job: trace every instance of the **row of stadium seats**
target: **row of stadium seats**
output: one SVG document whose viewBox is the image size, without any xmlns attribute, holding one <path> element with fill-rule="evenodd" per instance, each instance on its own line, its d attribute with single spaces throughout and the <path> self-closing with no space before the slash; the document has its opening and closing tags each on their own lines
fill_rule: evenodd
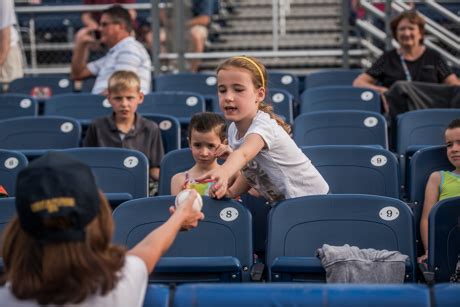
<svg viewBox="0 0 460 307">
<path fill-rule="evenodd" d="M 325 271 L 315 252 L 325 244 L 340 246 L 347 244 L 361 248 L 372 248 L 380 250 L 398 251 L 408 256 L 405 273 L 405 282 L 416 281 L 416 249 L 413 214 L 407 204 L 398 199 L 380 196 L 356 194 L 337 194 L 333 195 L 305 196 L 281 201 L 271 209 L 267 219 L 268 228 L 265 263 L 266 267 L 265 279 L 274 282 L 318 282 L 326 280 Z M 161 258 L 149 279 L 151 283 L 192 282 L 248 282 L 261 277 L 260 262 L 255 263 L 254 255 L 251 212 L 240 202 L 228 199 L 218 200 L 204 197 L 203 211 L 205 218 L 196 229 L 179 234 L 169 251 Z M 460 246 L 460 231 L 457 226 L 460 207 L 456 205 L 460 198 L 454 198 L 440 202 L 434 207 L 429 219 L 429 253 L 428 264 L 435 277 L 436 282 L 447 282 L 455 269 Z M 115 224 L 114 241 L 131 249 L 152 230 L 164 223 L 170 216 L 168 209 L 174 202 L 174 196 L 157 196 L 129 200 L 116 207 L 113 213 Z M 15 211 L 14 198 L 0 199 L 1 228 L 11 219 Z"/>
<path fill-rule="evenodd" d="M 144 307 L 151 307 L 155 306 L 170 307 L 203 306 L 201 307 L 220 306 L 224 307 L 231 306 L 272 306 L 325 307 L 355 307 L 362 306 L 385 307 L 392 306 L 397 307 L 401 306 L 408 307 L 427 307 L 431 306 L 452 307 L 460 305 L 460 286 L 453 284 L 441 284 L 434 287 L 433 293 L 424 285 L 382 285 L 374 286 L 370 285 L 320 284 L 309 284 L 289 283 L 287 284 L 228 284 L 224 285 L 214 284 L 199 284 L 179 285 L 174 291 L 169 291 L 168 287 L 163 285 L 149 285 L 145 296 Z"/>
</svg>

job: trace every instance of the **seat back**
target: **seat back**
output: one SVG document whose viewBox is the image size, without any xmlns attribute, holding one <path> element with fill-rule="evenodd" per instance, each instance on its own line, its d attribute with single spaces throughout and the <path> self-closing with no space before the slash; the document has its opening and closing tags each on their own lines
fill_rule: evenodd
<svg viewBox="0 0 460 307">
<path fill-rule="evenodd" d="M 69 93 L 73 91 L 72 81 L 68 77 L 62 76 L 42 76 L 33 76 L 25 77 L 13 80 L 9 85 L 9 93 L 20 93 L 29 95 L 40 98 L 46 98 L 46 96 L 50 96 L 65 93 Z"/>
<path fill-rule="evenodd" d="M 28 162 L 26 156 L 21 153 L 17 151 L 13 151 L 4 149 L 0 149 L 0 184 L 4 187 L 7 192 L 9 196 L 15 196 L 15 190 L 16 178 L 18 174 L 21 170 L 27 166 Z"/>
<path fill-rule="evenodd" d="M 29 116 L 38 116 L 38 105 L 36 100 L 32 97 L 28 95 L 22 94 L 2 94 L 0 97 L 0 120 L 5 119 L 16 117 Z"/>
<path fill-rule="evenodd" d="M 198 301 L 200 306 L 300 306 L 323 307 L 345 307 L 368 306 L 378 307 L 399 306 L 409 306 L 426 307 L 430 306 L 429 290 L 426 286 L 412 284 L 400 285 L 384 284 L 380 285 L 350 284 L 320 284 L 298 283 L 250 283 L 248 284 L 229 284 L 225 285 L 213 284 L 193 284 L 179 285 L 176 290 L 174 298 L 174 307 L 183 307 L 194 306 Z M 454 291 L 449 295 L 453 299 Z M 460 301 L 455 299 L 456 303 Z"/>
<path fill-rule="evenodd" d="M 429 266 L 435 273 L 435 282 L 449 282 L 450 277 L 455 273 L 460 250 L 460 197 L 456 197 L 443 200 L 437 203 L 431 210 L 429 216 L 428 239 L 428 262 Z"/>
<path fill-rule="evenodd" d="M 167 307 L 169 306 L 170 296 L 169 291 L 169 287 L 165 285 L 152 284 L 148 284 L 143 305 L 143 307 Z"/>
<path fill-rule="evenodd" d="M 436 306 L 449 307 L 455 307 L 460 305 L 460 285 L 457 283 L 445 283 L 441 284 L 436 284 L 434 287 L 434 294 Z"/>
<path fill-rule="evenodd" d="M 182 123 L 188 123 L 193 114 L 200 112 L 204 112 L 206 108 L 205 99 L 202 95 L 190 92 L 156 92 L 145 95 L 143 103 L 139 105 L 138 110 L 139 113 L 156 113 L 174 116 Z"/>
<path fill-rule="evenodd" d="M 282 89 L 287 91 L 293 96 L 294 100 L 298 101 L 300 89 L 299 91 L 299 77 L 291 73 L 274 71 L 268 71 L 268 87 L 271 92 L 271 89 Z"/>
<path fill-rule="evenodd" d="M 305 113 L 318 111 L 335 110 L 362 110 L 380 113 L 381 109 L 379 93 L 374 90 L 349 86 L 326 86 L 324 87 L 320 87 L 308 89 L 303 92 L 301 96 L 300 113 Z"/>
<path fill-rule="evenodd" d="M 74 148 L 61 151 L 70 155 L 84 163 L 90 166 L 95 176 L 98 187 L 105 193 L 128 193 L 134 198 L 140 198 L 148 196 L 148 178 L 149 166 L 147 158 L 142 152 L 135 150 L 123 148 L 93 147 L 87 147 L 83 148 Z"/>
<path fill-rule="evenodd" d="M 78 147 L 81 134 L 81 126 L 75 119 L 67 117 L 49 116 L 41 116 L 37 117 L 19 117 L 0 121 L 0 143 L 2 148 L 19 150 L 58 149 L 73 147 Z"/>
<path fill-rule="evenodd" d="M 387 150 L 378 148 L 359 146 L 330 146 L 318 146 L 302 147 L 302 150 L 321 174 L 329 185 L 331 194 L 365 194 L 376 195 L 399 198 L 399 182 L 398 163 L 394 154 Z"/>
<path fill-rule="evenodd" d="M 421 110 L 411 111 L 399 115 L 397 119 L 397 140 L 396 149 L 399 155 L 405 155 L 408 150 L 414 152 L 421 147 L 432 145 L 440 145 L 444 144 L 444 132 L 448 125 L 452 120 L 460 117 L 460 109 L 423 109 Z"/>
<path fill-rule="evenodd" d="M 198 93 L 202 95 L 217 95 L 217 80 L 215 74 L 201 73 L 179 73 L 177 74 L 167 74 L 156 76 L 154 81 L 155 85 L 155 92 L 172 91 L 180 91 L 193 92 Z"/>
<path fill-rule="evenodd" d="M 293 137 L 298 146 L 327 145 L 379 145 L 384 148 L 388 148 L 387 126 L 384 117 L 380 114 L 373 112 L 350 110 L 344 110 L 340 111 L 326 111 L 301 114 L 294 120 Z"/>
<path fill-rule="evenodd" d="M 157 280 L 166 279 L 169 271 L 170 278 L 176 281 L 222 281 L 221 278 L 226 281 L 249 281 L 249 270 L 252 264 L 252 245 L 251 216 L 248 210 L 239 202 L 232 200 L 217 200 L 207 197 L 203 197 L 203 211 L 205 218 L 198 227 L 186 232 L 180 232 L 171 247 L 156 266 L 153 278 Z M 163 224 L 171 216 L 168 209 L 175 201 L 175 196 L 158 196 L 154 197 L 132 200 L 122 204 L 114 210 L 113 215 L 115 226 L 114 241 L 131 248 L 153 230 Z M 232 267 L 232 272 L 235 276 L 217 277 L 224 272 L 216 272 L 217 276 L 211 273 L 218 268 L 223 269 L 227 266 L 219 266 L 223 263 L 229 265 L 230 257 L 235 267 L 239 267 L 238 272 Z M 186 272 L 191 272 L 190 276 L 186 276 Z M 212 264 L 217 264 L 213 269 Z"/>
<path fill-rule="evenodd" d="M 406 280 L 413 280 L 414 276 L 416 259 L 415 250 L 414 224 L 411 210 L 404 202 L 394 198 L 370 195 L 359 195 L 328 195 L 308 196 L 283 200 L 270 211 L 268 226 L 268 240 L 266 262 L 269 272 L 269 278 L 275 281 L 309 280 L 308 272 L 318 273 L 322 271 L 321 263 L 315 256 L 316 250 L 326 244 L 338 246 L 347 244 L 361 248 L 385 249 L 391 251 L 395 250 L 409 256 L 409 271 Z M 295 262 L 296 266 L 288 261 L 285 265 L 276 266 L 276 262 L 285 259 L 296 259 L 304 259 Z"/>
<path fill-rule="evenodd" d="M 45 102 L 44 109 L 44 115 L 68 116 L 80 120 L 86 120 L 88 121 L 97 117 L 106 116 L 112 112 L 112 108 L 105 96 L 87 93 L 73 93 L 69 94 L 62 94 L 53 96 Z"/>
<path fill-rule="evenodd" d="M 195 163 L 190 148 L 185 148 L 183 149 L 175 150 L 168 153 L 164 156 L 161 162 L 160 167 L 160 175 L 159 184 L 158 195 L 171 195 L 171 180 L 174 175 L 180 172 L 183 172 L 191 168 Z"/>
<path fill-rule="evenodd" d="M 316 87 L 329 86 L 343 85 L 347 86 L 351 86 L 354 80 L 363 70 L 357 69 L 330 69 L 328 70 L 321 70 L 310 73 L 306 75 L 304 88 L 308 89 Z"/>
<path fill-rule="evenodd" d="M 181 148 L 181 127 L 180 123 L 176 117 L 168 115 L 163 114 L 149 113 L 145 113 L 141 115 L 147 119 L 154 121 L 158 125 L 160 129 L 165 153 Z"/>
</svg>

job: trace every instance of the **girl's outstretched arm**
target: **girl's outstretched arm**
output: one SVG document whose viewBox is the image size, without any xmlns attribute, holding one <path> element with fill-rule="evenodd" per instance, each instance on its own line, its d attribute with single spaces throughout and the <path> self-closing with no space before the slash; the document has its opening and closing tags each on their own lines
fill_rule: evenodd
<svg viewBox="0 0 460 307">
<path fill-rule="evenodd" d="M 441 175 L 439 171 L 436 171 L 431 174 L 428 180 L 425 190 L 425 195 L 422 214 L 420 224 L 420 230 L 421 238 L 423 243 L 425 254 L 419 258 L 419 262 L 423 261 L 427 258 L 428 242 L 428 220 L 429 214 L 433 206 L 437 203 L 439 196 L 439 188 L 441 181 Z"/>
<path fill-rule="evenodd" d="M 226 195 L 229 178 L 234 175 L 240 170 L 260 152 L 265 147 L 265 143 L 261 136 L 257 134 L 249 134 L 245 139 L 245 140 L 241 147 L 231 153 L 226 160 L 224 164 L 196 179 L 198 181 L 209 179 L 216 181 L 216 182 L 213 186 L 213 193 L 215 197 L 220 198 L 224 197 Z"/>
</svg>

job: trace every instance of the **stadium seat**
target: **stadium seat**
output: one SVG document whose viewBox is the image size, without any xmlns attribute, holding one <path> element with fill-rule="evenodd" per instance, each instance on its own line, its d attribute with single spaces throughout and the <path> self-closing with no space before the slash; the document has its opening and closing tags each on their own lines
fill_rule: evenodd
<svg viewBox="0 0 460 307">
<path fill-rule="evenodd" d="M 299 89 L 299 78 L 295 75 L 291 73 L 274 71 L 268 71 L 268 88 L 270 92 L 274 89 L 281 89 L 285 90 L 291 94 L 296 102 L 298 103 L 300 90 Z"/>
<path fill-rule="evenodd" d="M 308 89 L 301 94 L 300 114 L 317 111 L 338 110 L 361 110 L 381 113 L 381 108 L 380 97 L 379 93 L 373 90 L 348 86 L 327 86 L 323 87 Z"/>
<path fill-rule="evenodd" d="M 430 146 L 419 150 L 411 157 L 407 174 L 408 189 L 407 193 L 410 203 L 413 208 L 416 230 L 418 246 L 420 253 L 423 252 L 420 237 L 419 225 L 423 209 L 425 193 L 425 187 L 431 173 L 441 170 L 453 170 L 453 167 L 447 159 L 446 150 L 445 146 Z"/>
<path fill-rule="evenodd" d="M 270 281 L 306 281 L 315 282 L 324 280 L 325 274 L 320 261 L 315 255 L 316 250 L 326 244 L 340 246 L 347 244 L 361 248 L 373 248 L 379 250 L 396 250 L 410 257 L 406 266 L 406 281 L 414 281 L 416 257 L 415 252 L 415 241 L 413 217 L 410 208 L 403 202 L 394 198 L 370 195 L 355 195 L 326 195 L 308 196 L 284 200 L 277 204 L 271 211 L 269 217 L 266 262 Z"/>
<path fill-rule="evenodd" d="M 180 123 L 176 117 L 168 115 L 163 114 L 147 113 L 143 113 L 142 116 L 147 119 L 154 121 L 159 127 L 161 131 L 162 140 L 165 152 L 166 153 L 178 149 L 180 149 L 181 145 L 181 127 Z"/>
<path fill-rule="evenodd" d="M 58 94 L 69 93 L 73 91 L 73 87 L 72 82 L 68 77 L 54 76 L 32 76 L 28 77 L 25 77 L 13 80 L 9 85 L 9 93 L 19 93 L 33 96 L 39 98 L 37 99 L 47 98 L 50 96 Z"/>
<path fill-rule="evenodd" d="M 60 149 L 74 147 L 78 147 L 81 135 L 81 125 L 74 119 L 66 117 L 48 116 L 39 116 L 37 117 L 21 117 L 3 120 L 0 121 L 0 143 L 2 148 L 6 149 L 19 150 L 25 154 L 30 159 L 42 155 L 45 151 L 53 149 Z"/>
<path fill-rule="evenodd" d="M 199 93 L 199 94 L 207 96 L 208 95 L 217 95 L 217 80 L 215 74 L 201 73 L 179 73 L 177 74 L 167 74 L 156 76 L 154 80 L 154 87 L 156 92 L 173 91 L 182 91 Z"/>
<path fill-rule="evenodd" d="M 440 284 L 436 284 L 434 287 L 434 294 L 436 306 L 443 307 L 455 307 L 460 306 L 460 285 L 457 283 L 444 283 Z"/>
<path fill-rule="evenodd" d="M 209 284 L 193 284 L 179 285 L 175 293 L 173 307 L 204 306 L 277 306 L 320 307 L 358 307 L 362 306 L 385 307 L 391 306 L 418 307 L 430 307 L 429 289 L 423 285 L 393 285 L 389 284 L 381 285 L 349 284 L 319 284 L 285 283 L 274 283 L 254 284 L 233 284 L 229 285 Z M 449 294 L 452 301 L 460 301 L 452 296 L 455 290 L 449 289 L 453 293 Z"/>
<path fill-rule="evenodd" d="M 327 145 L 366 145 L 379 146 L 388 149 L 387 125 L 384 117 L 380 114 L 373 112 L 350 110 L 342 110 L 340 111 L 326 111 L 306 113 L 300 115 L 294 120 L 293 137 L 298 146 Z"/>
<path fill-rule="evenodd" d="M 147 289 L 143 305 L 143 307 L 169 307 L 170 296 L 169 291 L 169 287 L 165 285 L 153 284 L 148 284 Z"/>
<path fill-rule="evenodd" d="M 44 115 L 53 116 L 65 116 L 74 118 L 80 121 L 81 125 L 88 125 L 92 119 L 110 114 L 112 111 L 111 105 L 104 96 L 85 93 L 70 93 L 68 94 L 62 94 L 53 96 L 44 103 Z"/>
<path fill-rule="evenodd" d="M 0 97 L 0 120 L 5 119 L 16 117 L 29 116 L 38 116 L 38 105 L 36 100 L 32 97 L 27 95 L 21 94 L 2 94 Z"/>
<path fill-rule="evenodd" d="M 457 264 L 460 254 L 460 229 L 459 225 L 460 215 L 460 197 L 456 197 L 443 200 L 437 203 L 432 209 L 429 214 L 428 245 L 428 266 L 434 273 L 436 283 L 443 282 L 449 282 L 451 276 L 455 273 Z"/>
<path fill-rule="evenodd" d="M 95 147 L 86 147 L 84 148 L 75 148 L 62 150 L 62 152 L 70 155 L 90 166 L 95 176 L 98 187 L 105 193 L 112 206 L 114 207 L 123 202 L 135 198 L 142 198 L 148 196 L 149 168 L 148 160 L 142 152 L 135 150 L 123 148 Z"/>
<path fill-rule="evenodd" d="M 171 179 L 176 173 L 183 172 L 191 168 L 195 163 L 189 148 L 185 148 L 183 149 L 175 150 L 168 153 L 164 156 L 161 162 L 160 167 L 160 174 L 158 195 L 171 195 Z"/>
<path fill-rule="evenodd" d="M 444 132 L 448 125 L 452 120 L 460 117 L 460 109 L 424 109 L 407 112 L 399 115 L 397 119 L 397 144 L 396 149 L 399 155 L 402 157 L 407 154 L 411 154 L 421 148 L 432 145 L 440 145 L 444 144 Z"/>
<path fill-rule="evenodd" d="M 249 281 L 249 272 L 253 263 L 251 220 L 251 216 L 248 210 L 239 202 L 232 200 L 217 200 L 207 197 L 203 197 L 203 211 L 205 218 L 198 227 L 188 231 L 179 233 L 172 246 L 160 260 L 157 264 L 150 278 L 150 282 L 234 282 Z M 141 240 L 154 229 L 164 223 L 170 216 L 168 208 L 174 204 L 175 196 L 158 196 L 154 197 L 133 200 L 123 203 L 114 210 L 113 215 L 115 226 L 114 241 L 131 248 Z"/>
<path fill-rule="evenodd" d="M 7 192 L 9 196 L 15 196 L 15 187 L 17 174 L 24 168 L 27 166 L 28 162 L 26 156 L 21 153 L 17 151 L 8 150 L 4 149 L 0 149 L 0 184 L 4 187 Z"/>
<path fill-rule="evenodd" d="M 398 163 L 394 154 L 387 150 L 379 148 L 359 146 L 333 145 L 327 145 L 323 146 L 316 146 L 302 147 L 302 150 L 322 175 L 329 185 L 331 194 L 365 194 L 376 195 L 399 198 L 399 182 Z"/>
<path fill-rule="evenodd" d="M 333 86 L 342 85 L 351 86 L 354 80 L 363 70 L 357 69 L 331 69 L 329 70 L 321 70 L 310 73 L 306 75 L 304 88 L 308 89 L 316 87 L 329 86 Z"/>
<path fill-rule="evenodd" d="M 201 95 L 190 92 L 156 92 L 145 95 L 143 103 L 139 105 L 138 110 L 139 113 L 156 113 L 174 116 L 179 120 L 181 124 L 188 124 L 193 114 L 200 112 L 204 112 L 206 108 L 205 98 Z"/>
</svg>

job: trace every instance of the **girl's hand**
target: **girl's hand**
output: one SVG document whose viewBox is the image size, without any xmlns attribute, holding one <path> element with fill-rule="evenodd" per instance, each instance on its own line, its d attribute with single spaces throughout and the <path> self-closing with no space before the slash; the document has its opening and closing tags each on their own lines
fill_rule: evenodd
<svg viewBox="0 0 460 307">
<path fill-rule="evenodd" d="M 218 159 L 223 159 L 225 160 L 233 151 L 229 145 L 224 144 L 220 144 L 217 148 L 215 152 L 215 157 L 220 158 Z"/>
<path fill-rule="evenodd" d="M 215 169 L 208 172 L 195 180 L 199 182 L 208 179 L 215 181 L 214 185 L 210 188 L 210 196 L 218 199 L 223 197 L 226 195 L 228 186 L 229 176 L 221 166 L 220 166 Z"/>
<path fill-rule="evenodd" d="M 427 258 L 428 260 L 428 255 L 426 252 L 425 254 L 417 258 L 417 262 L 419 263 L 423 263 L 426 262 Z"/>
</svg>

